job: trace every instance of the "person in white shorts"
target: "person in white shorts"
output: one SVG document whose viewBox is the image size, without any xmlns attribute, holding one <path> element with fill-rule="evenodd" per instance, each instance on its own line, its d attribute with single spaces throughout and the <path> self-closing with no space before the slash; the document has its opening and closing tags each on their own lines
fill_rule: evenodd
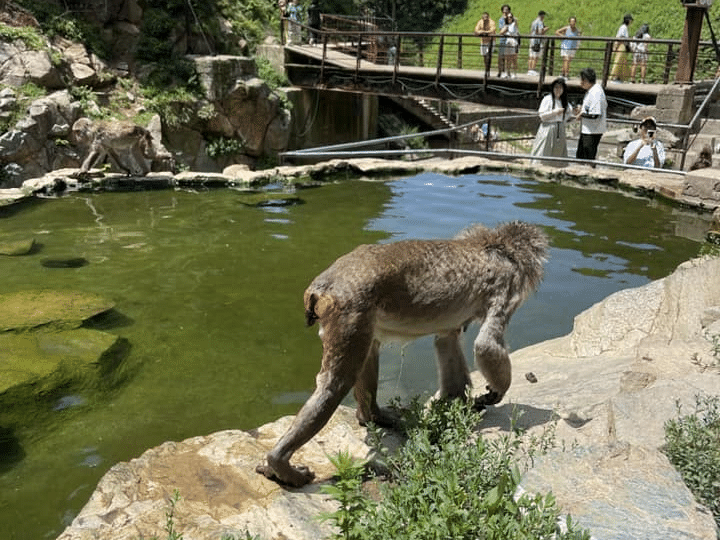
<svg viewBox="0 0 720 540">
<path fill-rule="evenodd" d="M 560 51 L 563 62 L 562 71 L 562 75 L 564 78 L 568 78 L 570 73 L 570 65 L 574 57 L 579 46 L 579 41 L 574 39 L 567 39 L 580 36 L 582 33 L 577 26 L 577 22 L 575 17 L 569 17 L 567 25 L 559 29 L 554 33 L 558 36 L 564 36 L 566 39 L 561 40 Z"/>
</svg>

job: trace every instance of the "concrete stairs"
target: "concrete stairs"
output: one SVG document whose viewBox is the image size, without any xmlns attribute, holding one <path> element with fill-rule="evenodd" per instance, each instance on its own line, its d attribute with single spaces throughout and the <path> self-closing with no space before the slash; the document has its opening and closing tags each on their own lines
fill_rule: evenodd
<svg viewBox="0 0 720 540">
<path fill-rule="evenodd" d="M 426 99 L 408 96 L 388 96 L 390 100 L 434 130 L 450 129 L 456 126 L 446 115 L 442 113 L 434 103 Z"/>
</svg>

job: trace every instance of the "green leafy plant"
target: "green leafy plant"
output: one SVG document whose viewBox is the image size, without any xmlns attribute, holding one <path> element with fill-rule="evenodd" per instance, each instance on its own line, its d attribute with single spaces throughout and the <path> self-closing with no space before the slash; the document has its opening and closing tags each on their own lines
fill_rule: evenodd
<svg viewBox="0 0 720 540">
<path fill-rule="evenodd" d="M 175 528 L 174 517 L 176 507 L 181 498 L 178 490 L 176 488 L 169 500 L 169 505 L 166 511 L 166 521 L 165 530 L 167 534 L 167 540 L 182 540 L 183 535 L 177 532 Z"/>
<path fill-rule="evenodd" d="M 677 405 L 679 418 L 666 422 L 665 427 L 666 444 L 664 450 L 671 462 L 680 473 L 685 483 L 701 503 L 708 507 L 713 514 L 716 523 L 720 528 L 720 443 L 720 396 L 696 396 L 695 411 L 681 417 L 681 405 Z"/>
<path fill-rule="evenodd" d="M 416 137 L 411 137 L 403 140 L 409 149 L 423 149 L 428 147 L 427 142 L 423 136 L 419 135 Z M 414 135 L 419 133 L 418 127 L 405 124 L 401 127 L 400 135 L 405 136 Z"/>
<path fill-rule="evenodd" d="M 338 479 L 335 483 L 323 485 L 321 489 L 323 493 L 330 495 L 339 502 L 339 508 L 334 512 L 321 514 L 320 519 L 326 521 L 332 521 L 340 531 L 338 537 L 347 540 L 361 538 L 361 521 L 362 513 L 369 504 L 367 499 L 362 492 L 362 477 L 366 462 L 354 459 L 349 452 L 340 452 L 335 457 L 329 456 L 330 460 L 337 470 Z"/>
<path fill-rule="evenodd" d="M 276 69 L 269 60 L 263 57 L 257 57 L 255 61 L 257 69 L 257 73 L 259 78 L 263 79 L 269 88 L 274 91 L 278 88 L 291 85 L 286 76 L 283 72 Z"/>
<path fill-rule="evenodd" d="M 340 479 L 328 492 L 340 502 L 339 510 L 329 515 L 339 527 L 336 537 L 346 540 L 478 538 L 500 540 L 555 538 L 563 540 L 589 538 L 588 532 L 580 528 L 568 517 L 565 521 L 566 529 L 562 532 L 558 524 L 559 513 L 553 495 L 527 494 L 517 496 L 521 466 L 528 454 L 521 451 L 524 442 L 518 431 L 488 441 L 475 432 L 480 417 L 470 403 L 455 402 L 435 401 L 427 412 L 413 403 L 405 419 L 408 430 L 406 444 L 394 455 L 379 447 L 378 452 L 386 459 L 390 471 L 387 482 L 380 484 L 381 502 L 377 503 L 360 491 L 362 468 L 345 457 L 338 457 Z"/>
<path fill-rule="evenodd" d="M 42 35 L 34 28 L 30 27 L 13 27 L 0 22 L 0 39 L 2 40 L 9 41 L 20 40 L 24 42 L 27 47 L 33 50 L 43 50 L 47 48 L 46 42 Z"/>
<path fill-rule="evenodd" d="M 240 138 L 233 138 L 219 137 L 208 141 L 206 148 L 207 155 L 213 158 L 216 158 L 224 156 L 239 154 L 244 152 L 244 141 Z"/>
</svg>

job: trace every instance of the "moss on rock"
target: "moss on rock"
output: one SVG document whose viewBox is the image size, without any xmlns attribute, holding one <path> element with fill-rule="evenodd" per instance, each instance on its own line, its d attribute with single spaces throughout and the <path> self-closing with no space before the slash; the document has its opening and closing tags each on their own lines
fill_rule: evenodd
<svg viewBox="0 0 720 540">
<path fill-rule="evenodd" d="M 70 329 L 79 327 L 85 320 L 111 309 L 115 304 L 97 294 L 73 291 L 30 290 L 12 293 L 0 294 L 0 332 L 15 331 L 24 331 L 43 326 Z"/>
<path fill-rule="evenodd" d="M 0 255 L 11 256 L 18 256 L 30 254 L 35 244 L 33 238 L 13 241 L 0 241 Z"/>
</svg>

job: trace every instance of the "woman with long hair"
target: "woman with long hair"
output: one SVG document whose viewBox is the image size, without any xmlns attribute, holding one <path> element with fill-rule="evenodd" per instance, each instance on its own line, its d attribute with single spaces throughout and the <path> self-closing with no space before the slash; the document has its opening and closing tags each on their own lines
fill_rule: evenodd
<svg viewBox="0 0 720 540">
<path fill-rule="evenodd" d="M 540 105 L 538 112 L 541 122 L 531 152 L 532 156 L 568 157 L 565 124 L 574 118 L 571 106 L 568 102 L 567 86 L 564 78 L 560 77 L 552 81 L 551 92 L 544 97 Z"/>
<path fill-rule="evenodd" d="M 616 41 L 614 44 L 614 61 L 612 71 L 610 77 L 614 83 L 619 83 L 623 82 L 623 78 L 626 74 L 627 68 L 627 53 L 631 52 L 630 42 L 626 41 Z M 629 38 L 629 27 L 633 20 L 633 16 L 629 13 L 623 16 L 623 21 L 616 34 L 615 38 Z"/>
</svg>

